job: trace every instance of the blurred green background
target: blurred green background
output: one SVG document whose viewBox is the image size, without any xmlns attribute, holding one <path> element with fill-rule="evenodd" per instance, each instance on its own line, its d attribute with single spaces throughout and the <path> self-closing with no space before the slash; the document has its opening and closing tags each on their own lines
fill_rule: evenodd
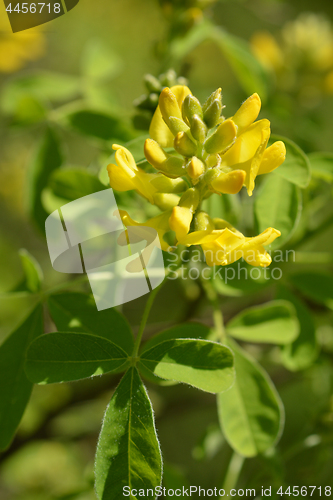
<svg viewBox="0 0 333 500">
<path fill-rule="evenodd" d="M 192 92 L 203 100 L 218 87 L 222 87 L 228 117 L 249 94 L 218 45 L 211 40 L 204 41 L 180 58 L 163 56 L 163 44 L 167 44 L 170 22 L 157 0 L 118 0 L 93 2 L 81 0 L 70 13 L 41 27 L 39 43 L 43 45 L 43 53 L 33 61 L 26 59 L 16 71 L 0 73 L 1 109 L 0 132 L 0 293 L 16 290 L 24 276 L 18 250 L 25 247 L 40 263 L 49 285 L 54 285 L 65 279 L 51 268 L 44 235 L 31 216 L 31 166 L 46 129 L 52 125 L 61 141 L 66 167 L 81 167 L 94 176 L 107 164 L 112 142 L 125 141 L 145 133 L 135 128 L 133 101 L 146 92 L 142 77 L 147 73 L 157 75 L 171 67 L 187 78 Z M 68 499 L 87 500 L 93 498 L 93 462 L 96 442 L 105 407 L 118 380 L 115 375 L 77 383 L 34 388 L 32 397 L 12 446 L 0 456 L 0 500 L 39 500 Z M 286 408 L 286 427 L 277 453 L 247 460 L 240 477 L 239 487 L 299 484 L 333 485 L 333 425 L 332 370 L 333 348 L 332 310 L 308 299 L 306 306 L 314 312 L 316 327 L 324 351 L 315 364 L 303 372 L 290 373 L 279 365 L 277 348 L 250 346 L 250 350 L 272 375 Z M 206 487 L 221 486 L 232 451 L 219 430 L 214 397 L 184 386 L 164 387 L 148 385 L 157 420 L 157 427 L 165 462 L 165 486 L 196 484 Z M 270 119 L 273 133 L 289 137 L 307 153 L 322 151 L 333 153 L 333 96 L 318 87 L 324 74 L 303 62 L 293 76 L 293 83 L 286 89 L 279 74 L 269 70 L 261 115 Z M 220 0 L 208 7 L 205 16 L 229 33 L 249 43 L 256 32 L 269 31 L 278 41 L 284 26 L 304 12 L 320 14 L 332 23 L 333 3 L 325 0 L 287 2 L 271 0 Z M 175 322 L 195 318 L 211 325 L 210 309 L 194 282 L 187 286 L 172 282 L 165 285 L 151 315 L 148 335 Z M 309 232 L 315 230 L 332 211 L 332 180 L 317 179 L 305 195 L 308 216 L 315 214 Z M 111 115 L 115 120 L 108 138 L 92 136 L 80 122 L 79 127 L 67 117 L 78 108 Z M 27 306 L 24 296 L 13 302 L 5 295 L 0 302 L 1 312 L 0 341 L 18 324 Z M 244 306 L 272 298 L 264 289 L 257 296 L 246 295 L 233 302 L 231 297 L 224 299 L 223 308 L 227 319 Z M 309 252 L 332 252 L 332 228 L 328 227 L 314 239 L 307 241 L 304 247 Z M 145 297 L 122 308 L 132 325 L 137 328 Z M 1 4 L 0 63 L 6 49 L 1 39 L 11 39 L 5 11 Z M 312 88 L 311 95 L 299 95 L 300 81 Z M 332 272 L 332 262 L 328 259 L 319 269 Z M 34 75 L 40 75 L 42 70 L 45 80 L 34 83 Z M 324 75 L 333 70 L 333 58 Z M 332 166 L 327 178 L 333 178 Z"/>
</svg>

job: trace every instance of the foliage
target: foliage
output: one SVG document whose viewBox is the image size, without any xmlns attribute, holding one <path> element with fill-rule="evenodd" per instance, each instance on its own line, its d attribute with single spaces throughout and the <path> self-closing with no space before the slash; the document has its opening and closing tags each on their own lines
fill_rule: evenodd
<svg viewBox="0 0 333 500">
<path fill-rule="evenodd" d="M 331 135 L 331 99 L 320 92 L 320 99 L 305 100 L 309 81 L 318 82 L 325 73 L 327 86 L 332 66 L 300 65 L 293 56 L 296 45 L 289 36 L 288 62 L 273 71 L 258 53 L 245 38 L 244 20 L 251 10 L 256 25 L 267 29 L 267 20 L 249 2 L 161 1 L 148 8 L 141 1 L 142 16 L 127 12 L 129 27 L 140 24 L 139 44 L 146 35 L 150 46 L 142 63 L 125 29 L 116 53 L 109 38 L 90 37 L 70 75 L 50 63 L 20 71 L 0 82 L 5 174 L 0 170 L 3 215 L 0 312 L 0 497 L 16 500 L 115 499 L 122 497 L 124 485 L 134 489 L 175 488 L 196 484 L 208 488 L 259 488 L 298 485 L 332 486 L 332 378 L 333 328 L 332 207 L 333 159 L 330 142 L 323 140 Z M 161 239 L 167 278 L 147 295 L 117 307 L 98 311 L 86 276 L 62 275 L 52 269 L 45 242 L 45 221 L 49 214 L 70 202 L 109 188 L 110 179 L 125 226 L 147 224 L 156 229 Z M 230 161 L 215 180 L 208 173 L 241 140 L 240 110 L 225 121 L 233 110 L 259 106 L 256 96 L 239 107 L 247 95 L 259 92 L 263 103 L 262 116 L 268 116 L 275 134 L 260 141 L 251 159 L 251 184 L 246 184 L 250 197 L 242 187 L 247 166 Z M 282 235 L 263 250 L 265 258 L 254 266 L 244 258 L 235 260 L 230 252 L 221 264 L 206 258 L 214 244 L 192 236 L 201 231 L 207 236 L 221 232 L 252 242 L 269 227 Z M 262 161 L 261 153 L 284 143 L 286 160 L 269 174 L 255 177 L 254 165 Z M 184 96 L 176 102 L 180 113 L 176 121 L 163 101 L 173 97 L 165 87 L 185 86 L 188 82 L 200 99 Z M 149 139 L 149 122 L 160 112 L 160 120 L 150 136 L 168 126 L 172 141 L 161 145 L 161 135 Z M 238 185 L 230 191 L 226 177 L 232 171 L 238 172 Z M 275 5 L 281 19 L 288 20 L 289 10 L 282 1 Z M 132 169 L 128 178 L 119 176 L 122 157 Z M 147 71 L 144 96 L 138 97 L 140 75 Z M 285 76 L 288 71 L 302 75 L 297 87 Z M 124 7 L 115 6 L 114 31 Z M 28 174 L 23 178 L 15 165 L 23 163 Z M 126 67 L 125 45 L 134 54 Z M 228 137 L 228 129 L 217 132 L 226 121 L 234 132 Z M 240 25 L 227 21 L 238 12 Z M 151 190 L 151 178 L 164 185 Z M 215 91 L 217 78 L 224 92 Z M 151 40 L 154 44 L 155 60 L 151 57 Z M 246 144 L 249 149 L 255 138 L 251 136 Z M 207 66 L 216 68 L 214 77 Z"/>
</svg>

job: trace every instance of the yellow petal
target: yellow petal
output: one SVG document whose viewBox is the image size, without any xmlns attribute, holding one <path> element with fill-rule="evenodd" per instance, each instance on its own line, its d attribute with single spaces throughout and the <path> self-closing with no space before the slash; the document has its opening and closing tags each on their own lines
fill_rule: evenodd
<svg viewBox="0 0 333 500">
<path fill-rule="evenodd" d="M 213 154 L 222 152 L 234 142 L 236 138 L 237 132 L 237 128 L 234 122 L 230 119 L 223 122 L 219 125 L 214 133 L 206 140 L 205 144 L 205 148 L 208 153 Z"/>
<path fill-rule="evenodd" d="M 238 133 L 240 133 L 254 122 L 258 116 L 261 108 L 261 101 L 259 95 L 255 93 L 247 99 L 241 106 L 233 117 L 232 119 L 238 127 Z"/>
<path fill-rule="evenodd" d="M 226 194 L 234 194 L 238 193 L 241 189 L 245 181 L 246 176 L 246 172 L 243 170 L 236 170 L 226 173 L 222 173 L 219 177 L 211 182 L 213 189 L 219 192 Z"/>
<path fill-rule="evenodd" d="M 131 177 L 134 177 L 134 173 L 132 176 L 128 174 L 128 172 L 118 165 L 113 164 L 109 164 L 107 167 L 109 178 L 111 188 L 120 191 L 126 191 L 135 189 L 135 186 Z"/>
<path fill-rule="evenodd" d="M 188 208 L 178 206 L 173 208 L 169 221 L 169 225 L 171 229 L 176 233 L 177 240 L 181 240 L 185 236 L 188 234 L 193 216 L 192 210 Z"/>
<path fill-rule="evenodd" d="M 278 141 L 273 143 L 270 147 L 266 149 L 263 155 L 261 163 L 259 168 L 258 175 L 269 173 L 278 167 L 284 162 L 286 155 L 286 149 L 284 144 L 282 141 Z"/>
<path fill-rule="evenodd" d="M 264 267 L 268 266 L 271 262 L 271 257 L 266 251 L 264 247 L 272 243 L 275 239 L 281 235 L 280 231 L 273 228 L 267 228 L 264 232 L 257 236 L 252 238 L 247 238 L 242 248 L 244 258 L 250 265 Z"/>
</svg>

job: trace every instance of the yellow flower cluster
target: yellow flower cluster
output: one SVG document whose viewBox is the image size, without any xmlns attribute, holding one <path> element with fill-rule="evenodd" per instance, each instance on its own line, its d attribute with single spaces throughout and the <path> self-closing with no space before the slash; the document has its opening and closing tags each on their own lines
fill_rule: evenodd
<svg viewBox="0 0 333 500">
<path fill-rule="evenodd" d="M 13 34 L 11 31 L 9 20 L 5 12 L 0 15 L 0 73 L 12 73 L 22 68 L 30 61 L 36 60 L 43 55 L 45 48 L 45 42 L 44 35 L 37 29 L 31 29 L 21 32 Z"/>
<path fill-rule="evenodd" d="M 286 23 L 282 30 L 278 40 L 268 32 L 264 31 L 255 33 L 251 40 L 252 51 L 265 67 L 277 75 L 280 85 L 286 90 L 295 90 L 304 87 L 308 87 L 308 92 L 320 91 L 333 94 L 333 31 L 331 23 L 326 17 L 313 13 L 302 13 L 296 20 Z"/>
<path fill-rule="evenodd" d="M 155 228 L 160 238 L 162 249 L 167 251 L 171 249 L 164 236 L 171 231 L 175 232 L 176 243 L 188 246 L 201 245 L 208 265 L 227 265 L 242 257 L 249 263 L 256 266 L 268 266 L 272 260 L 264 247 L 281 234 L 277 229 L 269 228 L 256 237 L 246 237 L 222 219 L 213 219 L 201 209 L 201 202 L 213 194 L 237 194 L 244 185 L 251 197 L 257 175 L 268 173 L 277 168 L 285 159 L 285 147 L 283 142 L 279 141 L 267 147 L 270 134 L 270 123 L 265 118 L 256 122 L 261 106 L 259 95 L 255 94 L 248 98 L 231 118 L 222 117 L 222 105 L 221 88 L 212 93 L 203 106 L 187 87 L 179 85 L 171 88 L 165 88 L 160 95 L 159 102 L 150 126 L 150 138 L 145 141 L 144 150 L 146 159 L 157 172 L 149 174 L 137 166 L 130 152 L 122 146 L 114 145 L 116 164 L 107 165 L 111 187 L 120 191 L 135 190 L 162 210 L 162 214 L 141 224 L 132 220 L 124 210 L 120 212 L 125 227 L 142 225 Z"/>
</svg>

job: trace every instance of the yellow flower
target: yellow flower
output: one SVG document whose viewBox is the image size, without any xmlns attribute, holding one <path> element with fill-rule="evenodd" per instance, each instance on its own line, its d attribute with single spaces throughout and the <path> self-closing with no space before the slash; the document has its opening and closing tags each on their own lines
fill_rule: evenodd
<svg viewBox="0 0 333 500">
<path fill-rule="evenodd" d="M 115 156 L 116 164 L 109 164 L 107 168 L 111 187 L 118 191 L 136 190 L 140 194 L 154 204 L 154 195 L 163 190 L 166 192 L 170 191 L 175 192 L 181 191 L 186 184 L 182 179 L 168 179 L 161 174 L 151 174 L 144 171 L 137 166 L 131 153 L 125 147 L 114 144 L 112 149 L 116 150 Z"/>
<path fill-rule="evenodd" d="M 277 141 L 267 148 L 270 132 L 270 122 L 266 119 L 256 121 L 260 111 L 261 103 L 259 96 L 253 93 L 230 119 L 221 116 L 222 106 L 221 88 L 212 93 L 203 106 L 187 87 L 178 85 L 170 89 L 166 87 L 160 94 L 159 103 L 151 123 L 150 132 L 152 138 L 145 141 L 144 152 L 149 163 L 161 173 L 157 174 L 146 173 L 137 166 L 130 152 L 121 146 L 115 146 L 117 165 L 108 165 L 111 188 L 122 190 L 134 189 L 153 203 L 157 204 L 164 212 L 142 224 L 130 218 L 126 212 L 120 211 L 124 226 L 150 227 L 156 230 L 160 238 L 162 250 L 171 249 L 164 239 L 167 232 L 174 231 L 176 239 L 175 245 L 201 245 L 208 265 L 227 265 L 243 257 L 250 265 L 266 267 L 272 261 L 265 248 L 281 234 L 277 229 L 269 228 L 256 237 L 248 238 L 221 219 L 212 219 L 200 209 L 202 201 L 215 193 L 237 194 L 244 184 L 250 196 L 254 188 L 256 176 L 271 172 L 284 161 L 286 150 L 283 142 Z M 174 150 L 171 154 L 162 148 L 173 146 Z M 171 186 L 162 186 L 162 180 L 170 182 Z M 187 182 L 181 178 L 187 177 Z"/>
<path fill-rule="evenodd" d="M 226 228 L 222 229 L 195 231 L 182 238 L 179 242 L 187 246 L 196 245 L 201 245 L 204 252 L 206 261 L 209 266 L 230 264 L 241 258 L 242 258 L 251 265 L 265 267 L 271 263 L 271 257 L 266 251 L 264 247 L 273 242 L 281 233 L 277 230 L 273 228 L 269 228 L 259 235 L 255 237 L 246 237 L 241 233 L 233 228 Z"/>
<path fill-rule="evenodd" d="M 167 211 L 157 216 L 150 219 L 143 223 L 139 223 L 135 221 L 129 216 L 127 212 L 123 210 L 119 210 L 120 217 L 125 227 L 130 227 L 134 226 L 139 227 L 148 227 L 152 228 L 156 230 L 159 238 L 162 250 L 167 251 L 170 249 L 170 245 L 164 240 L 164 234 L 170 231 L 169 222 L 169 218 L 171 214 L 171 211 Z"/>
<path fill-rule="evenodd" d="M 0 72 L 5 73 L 12 73 L 24 67 L 28 62 L 33 61 L 41 57 L 45 50 L 45 39 L 43 33 L 34 28 L 22 32 L 12 33 L 9 21 L 6 13 L 1 13 L 0 20 Z"/>
</svg>

